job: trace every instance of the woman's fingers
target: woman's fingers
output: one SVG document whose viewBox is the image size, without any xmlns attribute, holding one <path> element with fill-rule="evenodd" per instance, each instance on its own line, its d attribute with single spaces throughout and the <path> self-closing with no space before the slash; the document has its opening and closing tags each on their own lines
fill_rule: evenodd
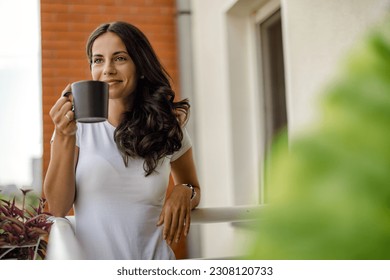
<svg viewBox="0 0 390 280">
<path fill-rule="evenodd" d="M 164 225 L 163 230 L 163 237 L 169 245 L 174 241 L 178 243 L 183 233 L 186 237 L 189 231 L 190 225 L 191 203 L 190 199 L 191 193 L 187 188 L 179 187 L 175 187 L 170 195 L 166 200 L 158 220 L 157 225 L 158 226 Z"/>
<path fill-rule="evenodd" d="M 72 103 L 73 99 L 71 95 L 71 88 L 69 83 L 63 91 L 62 90 L 61 96 L 56 102 L 52 108 L 50 112 L 50 116 L 51 116 L 57 113 L 67 101 L 71 101 Z"/>
<path fill-rule="evenodd" d="M 172 216 L 170 227 L 168 230 L 168 235 L 167 240 L 168 244 L 171 244 L 178 231 L 180 231 L 182 227 L 181 223 L 180 225 L 179 217 L 180 213 L 174 212 Z"/>
<path fill-rule="evenodd" d="M 172 219 L 171 213 L 167 213 L 165 210 L 164 217 L 164 223 L 163 234 L 163 238 L 164 240 L 168 240 Z"/>
<path fill-rule="evenodd" d="M 178 242 L 183 232 L 185 236 L 188 234 L 190 226 L 190 209 L 186 207 L 182 207 L 178 209 L 173 209 L 169 207 L 164 207 L 164 209 L 157 224 L 157 226 L 164 224 L 163 233 L 163 237 L 170 245 L 173 241 Z"/>
<path fill-rule="evenodd" d="M 162 209 L 162 212 L 161 212 L 157 223 L 156 226 L 161 226 L 164 222 L 164 212 Z"/>
<path fill-rule="evenodd" d="M 186 225 L 185 224 L 185 215 L 186 217 L 185 211 L 181 211 L 179 212 L 174 212 L 166 215 L 164 219 L 164 227 L 163 234 L 164 238 L 168 244 L 170 244 L 174 241 L 179 242 L 182 232 Z"/>
<path fill-rule="evenodd" d="M 64 128 L 65 127 L 73 120 L 73 112 L 71 111 L 72 107 L 72 103 L 70 101 L 66 101 L 58 112 L 56 117 L 57 121 L 56 122 L 58 127 Z"/>
<path fill-rule="evenodd" d="M 175 242 L 178 243 L 180 239 L 181 235 L 183 231 L 184 226 L 187 226 L 184 222 L 187 216 L 185 211 L 180 211 L 180 214 L 178 222 L 179 227 L 177 229 L 175 236 Z"/>
<path fill-rule="evenodd" d="M 63 97 L 68 97 L 71 93 L 71 86 L 69 83 L 62 92 L 61 95 Z"/>
<path fill-rule="evenodd" d="M 59 115 L 61 119 L 67 114 L 72 113 L 73 113 L 72 110 L 72 105 L 71 100 L 70 102 L 69 100 L 65 102 L 62 106 L 58 112 Z"/>
<path fill-rule="evenodd" d="M 171 244 L 175 239 L 175 242 L 178 242 L 183 231 L 183 228 L 185 228 L 185 211 L 171 211 L 165 208 L 160 216 L 158 223 L 157 221 L 157 226 L 164 225 L 163 230 L 163 239 L 169 244 Z"/>
<path fill-rule="evenodd" d="M 77 127 L 74 120 L 73 103 L 72 105 L 73 97 L 71 93 L 70 83 L 62 92 L 60 97 L 50 111 L 49 115 L 52 119 L 57 131 L 62 134 L 67 135 L 73 135 L 76 133 Z"/>
<path fill-rule="evenodd" d="M 185 218 L 185 222 L 184 235 L 186 237 L 188 235 L 190 227 L 191 220 L 191 216 L 190 215 L 191 210 L 190 207 L 187 211 Z"/>
<path fill-rule="evenodd" d="M 73 104 L 73 96 L 71 90 L 71 86 L 69 83 L 66 88 L 63 91 L 61 95 L 62 97 L 66 98 L 72 102 Z"/>
<path fill-rule="evenodd" d="M 49 113 L 50 117 L 54 120 L 54 119 L 65 103 L 69 102 L 68 98 L 62 97 L 58 99 L 51 109 Z"/>
</svg>

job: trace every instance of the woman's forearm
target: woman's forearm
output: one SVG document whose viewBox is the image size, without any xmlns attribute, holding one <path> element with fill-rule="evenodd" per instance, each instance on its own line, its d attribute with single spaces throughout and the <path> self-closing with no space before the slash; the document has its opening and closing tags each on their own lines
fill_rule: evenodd
<svg viewBox="0 0 390 280">
<path fill-rule="evenodd" d="M 51 145 L 51 157 L 44 183 L 44 193 L 49 205 L 49 210 L 52 215 L 62 217 L 66 215 L 72 207 L 75 197 L 75 166 L 78 154 L 75 144 L 75 136 L 69 136 L 57 135 Z"/>
</svg>

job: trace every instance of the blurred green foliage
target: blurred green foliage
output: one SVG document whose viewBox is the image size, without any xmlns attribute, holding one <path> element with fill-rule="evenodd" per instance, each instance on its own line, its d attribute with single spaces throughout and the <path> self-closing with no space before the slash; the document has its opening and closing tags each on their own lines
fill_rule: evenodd
<svg viewBox="0 0 390 280">
<path fill-rule="evenodd" d="M 390 259 L 390 20 L 386 20 L 383 24 L 374 28 L 351 52 L 344 63 L 340 75 L 326 88 L 321 105 L 321 120 L 315 128 L 298 138 L 291 141 L 289 150 L 280 139 L 274 143 L 266 184 L 269 197 L 269 207 L 262 215 L 255 232 L 254 243 L 250 250 L 249 259 Z"/>
</svg>

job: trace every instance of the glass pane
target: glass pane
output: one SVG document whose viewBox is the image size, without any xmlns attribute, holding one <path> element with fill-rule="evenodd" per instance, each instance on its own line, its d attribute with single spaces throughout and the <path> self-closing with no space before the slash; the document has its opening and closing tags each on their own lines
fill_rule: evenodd
<svg viewBox="0 0 390 280">
<path fill-rule="evenodd" d="M 282 29 L 280 10 L 279 10 L 260 25 L 260 31 L 262 46 L 262 59 L 263 63 L 262 67 L 263 71 L 263 75 L 265 107 L 265 111 L 267 146 L 269 146 L 274 136 L 284 128 L 287 124 L 286 100 L 285 95 L 284 59 L 283 52 Z"/>
</svg>

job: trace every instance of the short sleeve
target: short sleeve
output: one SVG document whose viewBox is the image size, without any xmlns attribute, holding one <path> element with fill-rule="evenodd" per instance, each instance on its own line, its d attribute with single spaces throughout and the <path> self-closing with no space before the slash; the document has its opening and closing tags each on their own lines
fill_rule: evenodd
<svg viewBox="0 0 390 280">
<path fill-rule="evenodd" d="M 172 156 L 170 161 L 172 162 L 178 159 L 179 158 L 192 147 L 192 143 L 188 133 L 186 129 L 184 127 L 183 131 L 183 134 L 182 145 L 181 149 L 175 152 Z"/>
</svg>

